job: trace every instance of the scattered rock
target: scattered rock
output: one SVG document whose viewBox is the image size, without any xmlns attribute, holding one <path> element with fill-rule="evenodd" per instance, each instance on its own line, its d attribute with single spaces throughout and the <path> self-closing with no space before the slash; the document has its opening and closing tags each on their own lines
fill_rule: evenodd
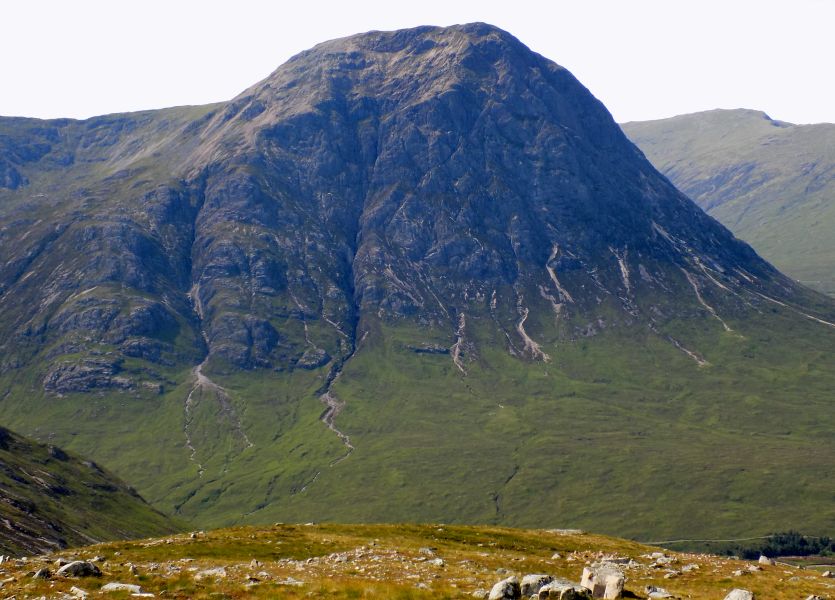
<svg viewBox="0 0 835 600">
<path fill-rule="evenodd" d="M 538 598 L 541 600 L 549 599 L 568 600 L 587 600 L 592 598 L 591 592 L 584 587 L 566 580 L 559 579 L 551 582 L 543 586 L 538 593 Z"/>
<path fill-rule="evenodd" d="M 422 554 L 430 556 L 435 556 L 435 549 L 430 547 L 423 547 L 419 548 L 419 553 Z"/>
<path fill-rule="evenodd" d="M 101 587 L 101 591 L 105 592 L 118 591 L 126 591 L 132 594 L 142 594 L 143 592 L 139 585 L 115 582 L 110 582 Z"/>
<path fill-rule="evenodd" d="M 755 597 L 753 593 L 747 590 L 741 589 L 734 589 L 727 594 L 724 600 L 755 600 Z"/>
<path fill-rule="evenodd" d="M 681 567 L 681 572 L 684 573 L 700 569 L 700 565 L 693 563 L 689 564 L 687 564 Z"/>
<path fill-rule="evenodd" d="M 97 566 L 88 561 L 73 561 L 59 568 L 56 574 L 67 577 L 78 577 L 101 576 L 101 572 Z"/>
<path fill-rule="evenodd" d="M 84 599 L 90 596 L 88 592 L 80 588 L 74 586 L 70 588 L 70 594 L 77 598 Z"/>
<path fill-rule="evenodd" d="M 663 599 L 674 598 L 674 596 L 665 589 L 651 585 L 647 585 L 645 589 L 649 599 Z"/>
<path fill-rule="evenodd" d="M 222 579 L 227 577 L 227 570 L 223 567 L 218 567 L 210 569 L 202 570 L 195 573 L 194 578 L 198 580 L 208 578 Z"/>
<path fill-rule="evenodd" d="M 488 600 L 513 600 L 521 598 L 521 591 L 519 582 L 517 578 L 513 576 L 496 583 L 491 590 L 488 596 Z"/>
<path fill-rule="evenodd" d="M 34 573 L 33 578 L 38 579 L 51 579 L 52 575 L 51 571 L 47 568 L 42 568 Z"/>
<path fill-rule="evenodd" d="M 558 560 L 562 558 L 560 554 L 559 553 L 555 553 L 551 556 L 551 560 Z"/>
<path fill-rule="evenodd" d="M 482 600 L 487 600 L 489 596 L 490 592 L 488 590 L 478 589 L 472 592 L 471 596 L 475 598 L 478 598 Z"/>
<path fill-rule="evenodd" d="M 262 564 L 259 560 L 255 559 L 253 559 L 250 564 L 250 568 L 256 569 L 261 568 Z"/>
<path fill-rule="evenodd" d="M 541 588 L 555 579 L 552 576 L 543 574 L 530 574 L 523 577 L 520 587 L 521 595 L 527 597 L 538 594 Z"/>
<path fill-rule="evenodd" d="M 443 559 L 441 558 L 435 558 L 428 562 L 437 567 L 444 567 L 445 563 Z"/>
</svg>

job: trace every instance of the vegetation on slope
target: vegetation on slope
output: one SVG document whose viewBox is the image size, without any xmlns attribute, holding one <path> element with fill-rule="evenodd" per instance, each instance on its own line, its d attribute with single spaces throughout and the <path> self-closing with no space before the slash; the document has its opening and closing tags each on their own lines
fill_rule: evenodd
<svg viewBox="0 0 835 600">
<path fill-rule="evenodd" d="M 83 460 L 54 446 L 35 443 L 0 427 L 0 554 L 18 555 L 49 551 L 101 541 L 162 534 L 175 531 L 179 525 L 151 507 L 132 489 L 93 462 Z"/>
<path fill-rule="evenodd" d="M 710 214 L 755 248 L 762 256 L 802 283 L 835 296 L 835 124 L 796 125 L 774 120 L 761 112 L 750 110 L 715 110 L 653 121 L 622 124 L 623 131 L 642 149 L 653 164 Z"/>
</svg>

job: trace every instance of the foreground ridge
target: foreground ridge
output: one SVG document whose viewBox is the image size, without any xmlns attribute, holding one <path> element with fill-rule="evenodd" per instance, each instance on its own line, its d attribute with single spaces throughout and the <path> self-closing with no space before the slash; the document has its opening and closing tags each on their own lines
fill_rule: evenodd
<svg viewBox="0 0 835 600">
<path fill-rule="evenodd" d="M 769 562 L 761 564 L 701 554 L 671 552 L 633 542 L 571 530 L 530 530 L 440 525 L 277 525 L 263 528 L 238 528 L 108 544 L 3 563 L 0 567 L 6 578 L 2 593 L 75 597 L 83 591 L 122 590 L 158 597 L 209 598 L 220 594 L 234 598 L 349 598 L 353 597 L 444 598 L 486 598 L 492 592 L 491 598 L 550 597 L 548 589 L 576 589 L 576 598 L 590 597 L 581 586 L 607 579 L 610 590 L 623 590 L 623 597 L 723 599 L 733 589 L 745 589 L 762 599 L 785 600 L 830 594 L 834 586 L 818 571 Z M 57 565 L 72 561 L 92 561 L 89 568 L 73 567 L 77 572 L 100 572 L 100 576 L 72 577 L 54 574 Z M 495 595 L 500 587 L 509 590 L 506 596 Z"/>
</svg>

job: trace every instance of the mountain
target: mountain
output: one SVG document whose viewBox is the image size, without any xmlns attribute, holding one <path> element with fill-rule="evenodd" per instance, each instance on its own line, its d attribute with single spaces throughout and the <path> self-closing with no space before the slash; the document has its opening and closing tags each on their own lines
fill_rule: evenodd
<svg viewBox="0 0 835 600">
<path fill-rule="evenodd" d="M 0 554 L 22 555 L 49 552 L 65 548 L 110 540 L 163 535 L 177 530 L 177 524 L 153 509 L 132 489 L 93 462 L 80 459 L 52 445 L 39 444 L 21 437 L 4 428 L 0 428 L 0 545 Z"/>
<path fill-rule="evenodd" d="M 703 208 L 784 272 L 808 286 L 835 296 L 835 145 L 835 124 L 796 125 L 772 119 L 763 112 L 748 110 L 714 110 L 654 121 L 625 123 L 622 129 L 646 154 L 656 167 Z"/>
<path fill-rule="evenodd" d="M 628 535 L 692 537 L 801 527 L 820 532 L 831 527 L 832 404 L 835 303 L 782 275 L 663 178 L 621 132 L 605 108 L 567 70 L 534 53 L 507 33 L 484 24 L 363 34 L 322 44 L 300 54 L 228 103 L 70 121 L 0 120 L 7 184 L 2 193 L 0 324 L 0 419 L 27 434 L 59 441 L 115 470 L 158 507 L 206 526 L 281 521 L 442 521 L 585 527 Z"/>
</svg>

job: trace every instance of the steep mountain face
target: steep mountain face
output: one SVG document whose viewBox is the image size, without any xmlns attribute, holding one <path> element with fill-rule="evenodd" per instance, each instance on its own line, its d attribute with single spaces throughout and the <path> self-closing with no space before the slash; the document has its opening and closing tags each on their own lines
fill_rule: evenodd
<svg viewBox="0 0 835 600">
<path fill-rule="evenodd" d="M 177 530 L 176 524 L 152 508 L 132 489 L 94 463 L 68 454 L 55 446 L 39 444 L 18 436 L 4 428 L 0 428 L 0 513 L 3 525 L 0 529 L 0 554 L 28 555 L 53 551 L 64 548 L 104 541 L 161 535 Z"/>
<path fill-rule="evenodd" d="M 741 527 L 737 505 L 769 519 L 789 518 L 792 499 L 764 502 L 763 490 L 805 473 L 804 502 L 819 508 L 827 491 L 818 480 L 835 448 L 819 427 L 830 422 L 831 353 L 835 345 L 835 306 L 783 276 L 662 178 L 624 136 L 603 106 L 569 73 L 496 28 L 477 24 L 361 35 L 326 43 L 297 56 L 229 103 L 75 121 L 0 120 L 6 189 L 0 191 L 2 265 L 2 379 L 6 393 L 0 416 L 25 431 L 64 439 L 132 477 L 142 492 L 159 504 L 209 524 L 276 519 L 436 519 L 517 523 L 590 522 L 619 533 L 695 528 L 694 506 L 715 531 Z M 660 501 L 670 519 L 624 517 L 632 503 L 642 515 Z M 749 474 L 736 445 L 760 452 Z M 704 472 L 705 453 L 726 452 L 716 468 Z M 825 523 L 826 511 L 811 511 L 805 523 Z M 820 460 L 807 460 L 808 448 L 818 448 Z M 687 483 L 701 490 L 687 501 Z"/>
<path fill-rule="evenodd" d="M 622 126 L 624 131 L 646 154 L 656 167 L 703 208 L 785 272 L 808 286 L 831 295 L 835 292 L 835 124 L 797 125 L 773 120 L 762 112 L 749 110 L 715 110 L 654 121 L 627 123 Z"/>
</svg>

